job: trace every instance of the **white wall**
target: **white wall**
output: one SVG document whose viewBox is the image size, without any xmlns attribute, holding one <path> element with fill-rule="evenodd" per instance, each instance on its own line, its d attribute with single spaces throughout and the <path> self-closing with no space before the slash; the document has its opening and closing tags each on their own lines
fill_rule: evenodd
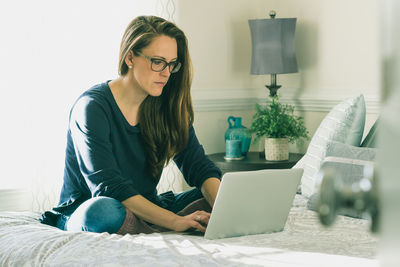
<svg viewBox="0 0 400 267">
<path fill-rule="evenodd" d="M 250 89 L 250 95 L 254 95 L 253 90 L 260 91 L 258 95 L 265 95 L 263 85 L 270 80 L 267 75 L 255 76 L 250 75 L 251 51 L 251 43 L 248 19 L 256 19 L 269 18 L 268 14 L 271 9 L 277 11 L 277 17 L 297 17 L 296 42 L 296 49 L 299 68 L 299 74 L 278 75 L 279 82 L 283 85 L 282 94 L 288 93 L 305 95 L 309 98 L 340 99 L 346 96 L 352 96 L 356 93 L 364 93 L 367 99 L 379 97 L 380 76 L 379 53 L 378 0 L 371 0 L 367 1 L 359 0 L 348 1 L 310 0 L 299 1 L 293 0 L 257 0 L 246 1 L 236 0 L 232 1 L 226 0 L 215 1 L 209 0 L 200 1 L 192 0 L 180 0 L 179 5 L 180 10 L 178 23 L 185 31 L 189 38 L 192 56 L 196 71 L 193 87 L 194 94 L 199 95 L 204 91 L 229 89 L 246 90 Z"/>
<path fill-rule="evenodd" d="M 250 75 L 251 53 L 251 41 L 248 20 L 266 18 L 271 8 L 277 12 L 277 17 L 297 17 L 297 23 L 295 44 L 299 69 L 299 73 L 293 74 L 278 75 L 278 84 L 283 85 L 279 91 L 282 101 L 294 104 L 301 115 L 305 117 L 307 128 L 313 133 L 325 115 L 331 108 L 342 100 L 363 93 L 367 103 L 367 114 L 366 132 L 371 126 L 379 114 L 380 91 L 380 78 L 378 10 L 378 0 L 341 0 L 337 1 L 323 0 L 252 0 L 248 1 L 236 0 L 203 1 L 187 0 L 179 0 L 179 9 L 178 24 L 188 36 L 195 73 L 192 90 L 196 113 L 196 126 L 199 138 L 209 153 L 224 151 L 223 135 L 228 125 L 225 119 L 230 115 L 242 116 L 244 125 L 250 126 L 255 102 L 261 102 L 269 94 L 264 85 L 271 81 L 268 75 Z M 255 144 L 250 149 L 257 150 L 259 145 Z M 306 145 L 299 150 L 304 153 Z M 296 151 L 297 147 L 290 150 Z"/>
<path fill-rule="evenodd" d="M 110 1 L 88 0 L 84 1 L 74 0 L 65 1 L 57 0 L 14 0 L 16 1 L 0 1 L 0 32 L 1 36 L 0 63 L 0 90 L 2 94 L 0 108 L 1 123 L 0 140 L 0 161 L 1 167 L 0 188 L 8 188 L 21 187 L 33 179 L 40 185 L 62 179 L 68 114 L 70 107 L 79 94 L 93 85 L 117 77 L 117 66 L 120 41 L 126 26 L 136 15 L 168 13 L 170 9 L 165 9 L 161 0 L 124 0 Z"/>
</svg>

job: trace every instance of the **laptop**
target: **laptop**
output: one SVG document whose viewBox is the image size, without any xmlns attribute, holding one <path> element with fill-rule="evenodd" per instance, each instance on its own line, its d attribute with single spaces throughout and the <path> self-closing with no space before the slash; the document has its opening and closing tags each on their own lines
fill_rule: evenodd
<svg viewBox="0 0 400 267">
<path fill-rule="evenodd" d="M 294 198 L 303 173 L 303 169 L 270 169 L 266 170 L 224 173 L 221 183 L 206 231 L 204 235 L 205 239 L 216 239 L 277 232 L 282 231 L 284 227 Z"/>
</svg>

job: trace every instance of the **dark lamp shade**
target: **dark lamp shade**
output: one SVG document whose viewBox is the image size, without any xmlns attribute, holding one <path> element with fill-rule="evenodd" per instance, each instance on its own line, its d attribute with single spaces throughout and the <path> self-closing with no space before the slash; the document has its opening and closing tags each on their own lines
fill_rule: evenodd
<svg viewBox="0 0 400 267">
<path fill-rule="evenodd" d="M 296 21 L 296 18 L 285 18 L 281 19 L 265 19 L 249 20 L 249 25 L 251 33 L 252 45 L 252 53 L 251 74 L 261 75 L 264 74 L 275 74 L 294 73 L 298 71 L 297 63 L 295 54 L 294 41 Z"/>
</svg>

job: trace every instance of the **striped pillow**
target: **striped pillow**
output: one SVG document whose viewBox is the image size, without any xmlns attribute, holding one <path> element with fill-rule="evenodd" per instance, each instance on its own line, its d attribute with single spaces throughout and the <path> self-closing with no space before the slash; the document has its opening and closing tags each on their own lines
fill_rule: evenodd
<svg viewBox="0 0 400 267">
<path fill-rule="evenodd" d="M 359 95 L 359 96 L 342 101 L 331 110 L 323 120 L 312 138 L 306 153 L 305 156 L 292 168 L 303 168 L 304 171 L 301 183 L 301 190 L 303 196 L 310 197 L 315 191 L 315 176 L 319 170 L 326 154 L 326 150 L 330 141 L 336 141 L 355 146 L 360 146 L 365 124 L 365 113 L 366 115 L 365 103 L 363 95 Z"/>
</svg>

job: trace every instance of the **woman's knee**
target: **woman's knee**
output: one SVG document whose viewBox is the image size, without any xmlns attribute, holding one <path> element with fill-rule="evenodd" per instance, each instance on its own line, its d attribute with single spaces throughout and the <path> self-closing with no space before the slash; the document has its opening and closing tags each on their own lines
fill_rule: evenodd
<svg viewBox="0 0 400 267">
<path fill-rule="evenodd" d="M 66 225 L 66 230 L 73 231 L 105 232 L 112 233 L 116 233 L 123 223 L 126 215 L 125 209 L 123 205 L 117 200 L 112 198 L 106 197 L 96 197 L 88 200 L 81 204 L 74 212 L 69 219 Z"/>
</svg>

